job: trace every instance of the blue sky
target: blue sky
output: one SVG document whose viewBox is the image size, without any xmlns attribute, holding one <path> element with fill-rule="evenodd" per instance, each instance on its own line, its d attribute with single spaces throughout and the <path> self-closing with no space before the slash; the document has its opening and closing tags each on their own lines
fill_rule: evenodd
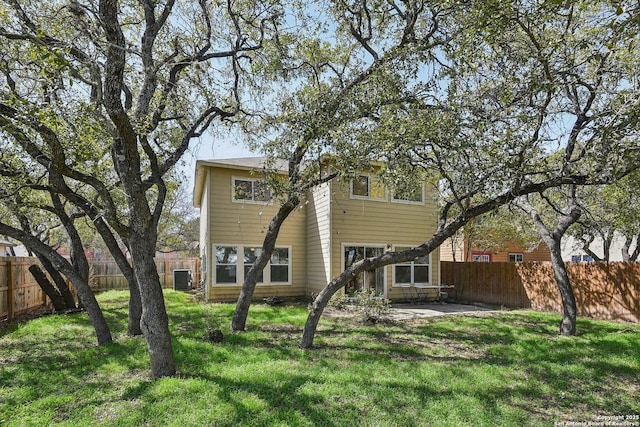
<svg viewBox="0 0 640 427">
<path fill-rule="evenodd" d="M 192 141 L 189 149 L 183 157 L 185 163 L 183 170 L 189 182 L 188 187 L 190 192 L 192 192 L 196 161 L 201 160 L 221 159 L 243 157 L 248 157 L 260 155 L 251 151 L 242 143 L 237 143 L 230 139 L 224 138 L 215 138 L 207 132 L 203 137 Z"/>
</svg>

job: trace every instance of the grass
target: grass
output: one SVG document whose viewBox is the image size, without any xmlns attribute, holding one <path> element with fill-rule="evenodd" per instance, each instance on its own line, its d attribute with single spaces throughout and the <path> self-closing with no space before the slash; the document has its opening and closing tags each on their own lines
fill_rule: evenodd
<svg viewBox="0 0 640 427">
<path fill-rule="evenodd" d="M 637 415 L 639 411 L 640 379 L 640 326 L 582 319 L 578 323 L 579 336 L 568 338 L 556 335 L 559 316 L 523 311 L 467 316 L 456 316 L 363 326 L 356 319 L 326 318 L 321 321 L 313 350 L 303 351 L 297 347 L 307 311 L 304 306 L 270 307 L 256 304 L 251 310 L 246 333 L 226 334 L 234 306 L 226 304 L 200 304 L 184 293 L 166 292 L 179 376 L 153 381 L 150 376 L 144 339 L 126 336 L 126 292 L 109 292 L 98 295 L 116 342 L 98 347 L 85 314 L 49 316 L 0 329 L 0 426 L 84 425 L 105 426 L 431 426 L 548 426 L 557 423 L 598 421 L 598 416 Z M 224 342 L 213 344 L 202 339 L 208 326 L 225 330 Z"/>
</svg>

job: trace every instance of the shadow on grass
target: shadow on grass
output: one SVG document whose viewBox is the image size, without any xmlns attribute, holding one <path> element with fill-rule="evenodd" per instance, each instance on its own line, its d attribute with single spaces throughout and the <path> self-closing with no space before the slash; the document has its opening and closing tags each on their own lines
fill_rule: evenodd
<svg viewBox="0 0 640 427">
<path fill-rule="evenodd" d="M 475 419 L 478 425 L 530 425 L 532 416 L 539 422 L 557 421 L 577 413 L 632 413 L 636 410 L 640 368 L 640 327 L 582 320 L 578 323 L 579 337 L 558 337 L 559 316 L 529 312 L 477 316 L 470 315 L 366 325 L 351 319 L 322 319 L 313 350 L 298 349 L 303 322 L 306 317 L 305 307 L 255 307 L 247 333 L 227 333 L 234 306 L 194 304 L 185 294 L 169 293 L 167 299 L 176 360 L 180 371 L 178 377 L 152 381 L 148 375 L 148 357 L 143 339 L 123 336 L 126 322 L 126 297 L 102 300 L 108 320 L 118 332 L 115 343 L 97 347 L 86 315 L 71 315 L 62 320 L 47 320 L 15 329 L 0 339 L 0 378 L 7 393 L 1 406 L 19 408 L 63 394 L 76 402 L 51 404 L 69 419 L 103 411 L 119 425 L 153 424 L 164 419 L 188 425 L 191 415 L 201 425 L 337 425 L 377 423 L 384 425 L 417 425 L 427 419 L 434 425 L 461 425 Z M 211 344 L 204 340 L 209 315 L 226 334 L 222 343 Z"/>
</svg>

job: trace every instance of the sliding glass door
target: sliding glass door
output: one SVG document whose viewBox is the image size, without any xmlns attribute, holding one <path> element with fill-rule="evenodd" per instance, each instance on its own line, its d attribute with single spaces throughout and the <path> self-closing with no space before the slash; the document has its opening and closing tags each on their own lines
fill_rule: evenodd
<svg viewBox="0 0 640 427">
<path fill-rule="evenodd" d="M 384 296 L 384 267 L 365 271 L 359 274 L 345 286 L 345 294 L 349 296 L 353 295 L 357 292 L 363 290 L 369 290 L 374 291 L 376 296 Z M 344 246 L 344 269 L 365 258 L 370 258 L 384 254 L 384 247 L 370 246 L 355 246 Z"/>
</svg>

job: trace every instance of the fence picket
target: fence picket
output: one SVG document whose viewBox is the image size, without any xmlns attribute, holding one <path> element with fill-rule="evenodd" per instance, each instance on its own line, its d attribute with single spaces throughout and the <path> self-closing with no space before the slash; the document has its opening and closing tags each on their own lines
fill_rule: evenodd
<svg viewBox="0 0 640 427">
<path fill-rule="evenodd" d="M 544 311 L 561 311 L 560 297 L 556 287 L 552 269 L 549 262 L 504 263 L 459 263 L 441 261 L 442 283 L 455 285 L 454 289 L 449 294 L 452 299 L 461 302 L 474 302 L 516 308 L 531 308 Z M 635 262 L 583 263 L 574 263 L 568 262 L 567 268 L 575 293 L 580 316 L 612 320 L 640 322 L 640 263 Z"/>
<path fill-rule="evenodd" d="M 29 312 L 46 305 L 48 301 L 46 294 L 42 291 L 33 277 L 27 270 L 30 265 L 39 263 L 36 257 L 0 257 L 0 319 L 6 318 L 10 321 L 17 315 Z M 129 289 L 126 280 L 113 260 L 105 261 L 90 261 L 91 281 L 91 286 L 94 291 L 102 291 L 114 289 L 123 290 Z M 194 287 L 198 285 L 200 280 L 200 263 L 198 258 L 185 258 L 181 259 L 156 260 L 161 282 L 167 288 L 173 288 L 173 270 L 192 270 Z"/>
</svg>

